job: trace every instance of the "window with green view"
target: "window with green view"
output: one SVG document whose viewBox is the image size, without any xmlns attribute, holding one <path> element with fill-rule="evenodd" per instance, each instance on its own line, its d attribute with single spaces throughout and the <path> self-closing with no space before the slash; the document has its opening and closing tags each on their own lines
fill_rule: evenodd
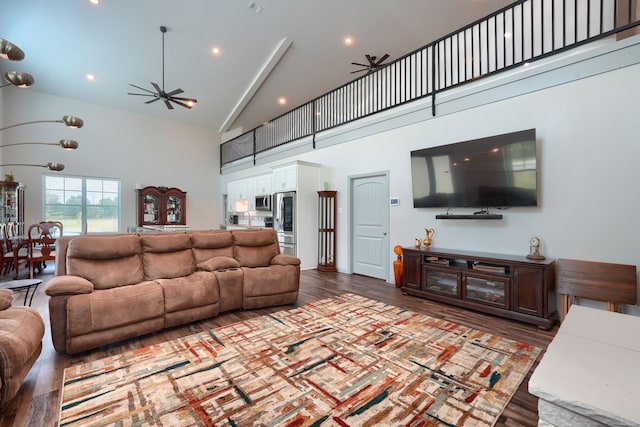
<svg viewBox="0 0 640 427">
<path fill-rule="evenodd" d="M 120 232 L 120 180 L 56 175 L 44 175 L 43 193 L 44 219 L 49 221 L 54 220 L 63 222 L 64 234 L 81 234 L 85 226 L 87 232 L 95 233 L 106 232 Z"/>
</svg>

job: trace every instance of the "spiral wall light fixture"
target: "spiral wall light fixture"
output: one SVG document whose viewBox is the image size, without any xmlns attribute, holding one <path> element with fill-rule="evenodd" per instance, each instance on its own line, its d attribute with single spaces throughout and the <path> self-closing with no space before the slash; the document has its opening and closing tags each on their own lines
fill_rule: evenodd
<svg viewBox="0 0 640 427">
<path fill-rule="evenodd" d="M 19 47 L 8 41 L 0 38 L 0 58 L 6 59 L 14 61 L 20 61 L 24 59 L 25 55 L 23 51 Z"/>
<path fill-rule="evenodd" d="M 13 71 L 9 71 L 4 73 L 4 78 L 7 83 L 0 86 L 2 88 L 9 86 L 15 86 L 19 88 L 27 88 L 33 85 L 35 81 L 34 77 L 29 73 Z"/>
<path fill-rule="evenodd" d="M 13 71 L 9 71 L 3 74 L 4 80 L 8 83 L 0 85 L 0 89 L 12 85 L 21 88 L 26 88 L 32 86 L 35 80 L 31 74 L 23 72 Z M 75 116 L 65 115 L 62 119 L 54 120 L 40 120 L 23 122 L 7 126 L 0 128 L 0 131 L 20 126 L 37 123 L 62 123 L 71 128 L 82 128 L 84 124 L 83 120 Z M 0 38 L 0 58 L 15 61 L 20 61 L 24 59 L 25 55 L 23 51 L 16 45 L 4 39 Z M 45 145 L 58 146 L 66 150 L 74 150 L 78 148 L 78 142 L 70 139 L 62 139 L 55 143 L 40 143 L 36 142 L 16 143 L 1 145 L 1 148 L 22 145 Z M 9 166 L 20 166 L 43 167 L 53 171 L 61 171 L 65 168 L 64 164 L 50 162 L 44 165 L 38 164 L 10 163 L 4 164 L 0 164 L 0 167 Z"/>
<path fill-rule="evenodd" d="M 19 166 L 40 167 L 47 168 L 53 171 L 61 171 L 65 168 L 64 164 L 60 163 L 54 163 L 50 162 L 44 165 L 36 164 L 24 164 L 20 163 L 6 164 L 0 164 L 0 167 L 9 166 Z"/>
<path fill-rule="evenodd" d="M 71 128 L 82 128 L 84 124 L 83 120 L 78 117 L 66 115 L 62 119 L 54 120 L 44 120 L 30 121 L 16 124 L 0 128 L 0 131 L 4 131 L 4 130 L 20 126 L 37 123 L 47 123 L 45 122 L 54 123 L 63 123 L 67 126 Z"/>
<path fill-rule="evenodd" d="M 77 141 L 69 139 L 62 139 L 58 141 L 60 142 L 54 143 L 30 142 L 15 143 L 0 145 L 1 148 L 14 146 L 27 145 L 40 145 L 57 146 L 63 149 L 68 150 L 73 150 L 77 149 L 79 145 Z"/>
</svg>

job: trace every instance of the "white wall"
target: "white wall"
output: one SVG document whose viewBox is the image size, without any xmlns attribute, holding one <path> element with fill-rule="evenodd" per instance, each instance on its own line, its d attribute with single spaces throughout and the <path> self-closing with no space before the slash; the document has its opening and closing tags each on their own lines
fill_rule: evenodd
<svg viewBox="0 0 640 427">
<path fill-rule="evenodd" d="M 22 126 L 2 132 L 3 144 L 22 142 L 56 142 L 62 138 L 76 139 L 80 145 L 77 151 L 66 151 L 56 147 L 34 146 L 7 147 L 1 150 L 3 163 L 25 163 L 44 164 L 48 162 L 64 163 L 66 167 L 62 174 L 71 175 L 121 179 L 122 212 L 121 231 L 136 224 L 136 184 L 177 187 L 187 192 L 187 223 L 197 229 L 215 228 L 220 221 L 219 135 L 213 131 L 184 124 L 131 113 L 36 92 L 29 89 L 4 88 L 2 109 L 4 125 L 8 125 L 25 121 L 59 119 L 66 115 L 74 115 L 83 119 L 85 124 L 82 129 L 69 129 L 62 124 L 44 123 Z M 5 167 L 1 174 L 12 171 L 17 181 L 27 184 L 25 222 L 29 224 L 42 220 L 42 174 L 47 173 L 59 173 L 32 167 Z"/>
<path fill-rule="evenodd" d="M 424 227 L 437 229 L 433 244 L 443 248 L 475 250 L 509 254 L 527 254 L 529 237 L 536 235 L 542 238 L 542 253 L 551 258 L 570 258 L 640 265 L 638 214 L 640 210 L 640 192 L 637 187 L 640 182 L 640 142 L 638 138 L 637 107 L 640 96 L 640 66 L 636 65 L 555 87 L 361 139 L 348 144 L 337 145 L 317 151 L 301 158 L 323 164 L 330 174 L 323 179 L 333 182 L 340 194 L 339 205 L 346 208 L 348 204 L 347 191 L 348 176 L 373 171 L 390 170 L 390 195 L 400 197 L 401 206 L 390 208 L 391 244 L 412 245 L 415 237 L 424 238 Z M 540 207 L 512 209 L 502 212 L 505 218 L 500 221 L 479 221 L 435 220 L 434 215 L 445 212 L 441 209 L 416 209 L 412 208 L 409 155 L 411 150 L 513 131 L 536 127 L 540 151 Z M 339 265 L 343 270 L 348 264 L 348 209 L 339 219 Z"/>
</svg>

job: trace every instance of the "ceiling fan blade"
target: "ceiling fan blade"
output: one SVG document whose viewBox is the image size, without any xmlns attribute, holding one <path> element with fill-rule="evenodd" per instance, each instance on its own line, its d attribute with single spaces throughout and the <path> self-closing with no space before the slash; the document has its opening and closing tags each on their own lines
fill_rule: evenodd
<svg viewBox="0 0 640 427">
<path fill-rule="evenodd" d="M 178 100 L 175 98 L 169 98 L 170 101 L 182 106 L 186 108 L 191 109 L 192 107 L 193 106 L 186 103 L 182 103 L 184 102 Z"/>
<path fill-rule="evenodd" d="M 191 102 L 196 103 L 197 103 L 197 99 L 193 98 L 178 97 L 172 96 L 171 95 L 170 99 L 174 99 L 178 100 Z"/>
<path fill-rule="evenodd" d="M 129 92 L 126 94 L 130 95 L 143 96 L 150 97 L 154 97 L 157 95 L 154 93 L 149 94 L 145 94 L 133 93 Z"/>
<path fill-rule="evenodd" d="M 174 109 L 174 108 L 171 104 L 168 99 L 164 99 L 165 105 L 166 105 L 168 109 Z"/>
<path fill-rule="evenodd" d="M 171 96 L 179 94 L 185 92 L 181 89 L 177 89 L 170 92 L 164 94 L 168 97 L 172 97 Z"/>
<path fill-rule="evenodd" d="M 133 84 L 128 84 L 131 86 L 146 92 L 151 93 L 149 94 L 153 94 L 155 93 L 149 90 Z"/>
<path fill-rule="evenodd" d="M 149 104 L 159 100 L 160 98 L 156 96 L 157 97 L 153 97 L 155 98 L 151 100 L 145 102 L 145 104 Z"/>
<path fill-rule="evenodd" d="M 356 70 L 351 72 L 350 74 L 359 73 L 359 72 L 368 71 L 368 69 L 366 68 L 358 70 Z"/>
<path fill-rule="evenodd" d="M 359 63 L 353 62 L 350 64 L 364 67 L 368 67 L 370 65 Z"/>
<path fill-rule="evenodd" d="M 378 66 L 382 64 L 389 56 L 388 54 L 384 54 L 380 59 L 376 61 L 375 65 Z"/>
<path fill-rule="evenodd" d="M 155 88 L 158 93 L 159 94 L 161 95 L 165 92 L 159 87 L 160 86 L 156 83 L 151 82 L 151 85 Z"/>
<path fill-rule="evenodd" d="M 369 63 L 369 64 L 374 65 L 376 57 L 368 54 L 364 55 Z"/>
</svg>

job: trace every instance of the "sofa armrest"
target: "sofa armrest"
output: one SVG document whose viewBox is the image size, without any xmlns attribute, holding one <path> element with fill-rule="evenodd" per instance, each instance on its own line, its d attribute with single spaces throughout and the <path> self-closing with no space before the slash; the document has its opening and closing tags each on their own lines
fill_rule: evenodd
<svg viewBox="0 0 640 427">
<path fill-rule="evenodd" d="M 52 297 L 59 296 L 92 293 L 94 289 L 93 283 L 83 277 L 68 275 L 63 275 L 59 276 L 56 276 L 49 280 L 45 288 L 46 294 Z"/>
<path fill-rule="evenodd" d="M 300 265 L 302 261 L 298 258 L 294 256 L 282 254 L 279 254 L 272 258 L 272 259 L 270 263 L 272 265 Z"/>
<path fill-rule="evenodd" d="M 4 310 L 10 307 L 11 307 L 12 302 L 13 298 L 13 291 L 8 289 L 0 289 L 0 311 Z"/>
</svg>

